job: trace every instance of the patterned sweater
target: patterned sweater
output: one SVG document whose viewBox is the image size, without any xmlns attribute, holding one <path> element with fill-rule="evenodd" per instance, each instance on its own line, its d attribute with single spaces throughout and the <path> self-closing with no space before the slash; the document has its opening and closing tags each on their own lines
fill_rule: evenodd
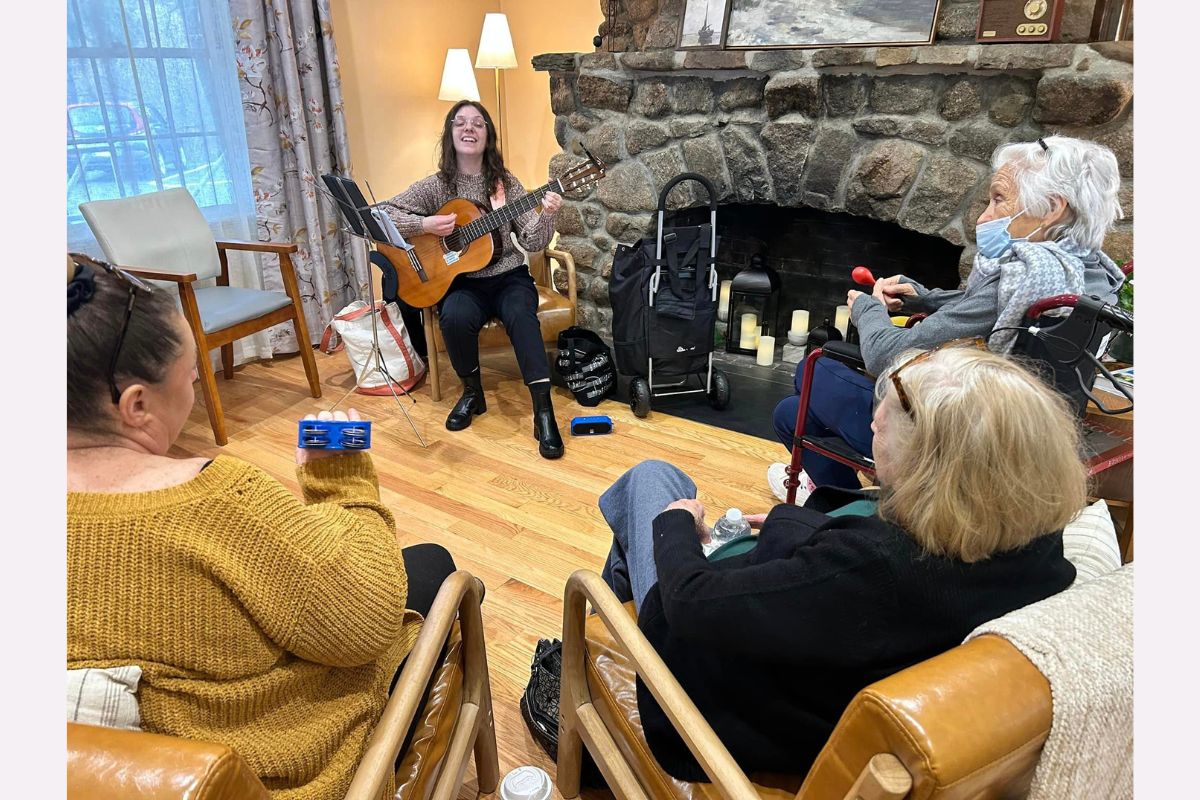
<svg viewBox="0 0 1200 800">
<path fill-rule="evenodd" d="M 377 477 L 368 455 L 359 453 L 314 461 L 297 469 L 304 502 L 260 469 L 234 458 L 220 455 L 191 481 L 171 488 L 138 493 L 67 493 L 67 668 L 140 665 L 144 675 L 138 694 L 143 727 L 148 731 L 223 743 L 237 751 L 279 800 L 342 798 L 385 703 L 394 673 L 417 639 L 421 616 L 405 611 L 407 579 L 390 511 L 380 504 Z"/>
<path fill-rule="evenodd" d="M 423 217 L 435 215 L 440 207 L 452 199 L 460 197 L 480 203 L 491 209 L 490 192 L 486 191 L 482 175 L 466 175 L 459 173 L 455 188 L 446 184 L 435 174 L 418 181 L 406 190 L 387 201 L 383 208 L 396 225 L 401 235 L 407 237 L 422 234 L 421 222 Z M 516 269 L 524 264 L 524 254 L 514 245 L 510 234 L 515 230 L 520 245 L 527 251 L 538 251 L 548 246 L 553 234 L 553 215 L 530 211 L 499 229 L 503 246 L 501 256 L 491 264 L 476 272 L 464 273 L 466 277 L 477 278 L 496 275 Z M 520 182 L 512 173 L 507 173 L 506 203 L 517 201 L 528 193 Z"/>
</svg>

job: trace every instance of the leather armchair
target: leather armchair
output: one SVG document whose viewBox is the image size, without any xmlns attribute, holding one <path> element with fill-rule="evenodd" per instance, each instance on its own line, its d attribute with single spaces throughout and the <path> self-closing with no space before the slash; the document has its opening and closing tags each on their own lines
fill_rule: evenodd
<svg viewBox="0 0 1200 800">
<path fill-rule="evenodd" d="M 348 800 L 378 800 L 393 769 L 400 800 L 448 800 L 457 797 L 469 759 L 474 752 L 480 792 L 493 793 L 499 780 L 490 691 L 480 609 L 482 585 L 466 571 L 458 571 L 443 583 L 344 798 Z M 266 789 L 238 754 L 223 745 L 154 734 L 67 723 L 67 797 L 82 800 L 243 800 L 269 797 Z M 396 758 L 411 726 L 414 732 L 397 770 Z M 414 721 L 418 705 L 425 694 L 429 696 L 421 718 Z"/>
<path fill-rule="evenodd" d="M 538 288 L 539 299 L 537 311 L 543 340 L 547 345 L 556 347 L 558 333 L 575 324 L 577 311 L 577 285 L 574 259 L 568 252 L 547 249 L 543 251 L 529 253 L 529 269 Z M 446 349 L 439 326 L 437 306 L 424 309 L 424 322 L 428 356 L 431 396 L 434 401 L 441 400 L 440 373 L 437 355 Z M 511 346 L 500 320 L 492 319 L 485 324 L 479 335 L 480 350 Z M 552 259 L 566 270 L 566 295 L 557 289 L 553 274 Z"/>
<path fill-rule="evenodd" d="M 1019 797 L 1025 794 L 1052 724 L 1052 702 L 1048 680 L 1015 648 L 1001 637 L 986 635 L 864 688 L 852 701 L 807 775 L 744 774 L 637 627 L 632 603 L 622 605 L 597 574 L 579 570 L 568 579 L 564 607 L 564 631 L 558 785 L 565 799 L 578 796 L 582 746 L 584 742 L 617 797 L 692 800 L 696 798 L 831 800 L 838 798 L 947 800 Z M 664 773 L 654 759 L 642 733 L 634 683 L 635 673 L 643 678 L 713 783 L 686 783 Z M 590 603 L 597 613 L 585 618 L 585 603 Z"/>
</svg>

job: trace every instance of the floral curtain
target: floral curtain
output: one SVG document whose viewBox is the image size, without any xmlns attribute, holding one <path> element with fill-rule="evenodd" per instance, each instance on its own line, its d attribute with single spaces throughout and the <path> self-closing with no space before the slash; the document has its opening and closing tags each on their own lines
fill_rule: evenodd
<svg viewBox="0 0 1200 800">
<path fill-rule="evenodd" d="M 318 189 L 319 176 L 330 172 L 349 174 L 350 162 L 343 109 L 341 83 L 328 0 L 229 0 L 233 31 L 236 37 L 236 56 L 260 241 L 293 242 L 300 248 L 292 255 L 310 335 L 315 342 L 333 315 L 361 293 L 368 275 L 364 247 L 340 229 L 337 208 Z M 298 348 L 290 323 L 272 329 L 270 336 L 273 352 L 295 352 Z M 282 281 L 273 255 L 264 260 L 263 287 L 283 292 Z"/>
</svg>

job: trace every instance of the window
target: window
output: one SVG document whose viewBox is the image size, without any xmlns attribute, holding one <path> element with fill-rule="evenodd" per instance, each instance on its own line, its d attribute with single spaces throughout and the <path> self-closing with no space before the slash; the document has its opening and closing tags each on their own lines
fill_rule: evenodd
<svg viewBox="0 0 1200 800">
<path fill-rule="evenodd" d="M 68 0 L 68 73 L 66 125 L 67 209 L 69 245 L 89 250 L 94 242 L 77 206 L 84 201 L 132 196 L 173 187 L 187 187 L 215 229 L 244 229 L 254 217 L 246 141 L 227 4 L 194 0 Z"/>
</svg>

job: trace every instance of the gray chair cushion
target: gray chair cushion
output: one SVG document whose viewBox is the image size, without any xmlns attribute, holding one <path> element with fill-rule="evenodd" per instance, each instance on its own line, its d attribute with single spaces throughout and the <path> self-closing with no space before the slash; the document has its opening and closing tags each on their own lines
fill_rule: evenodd
<svg viewBox="0 0 1200 800">
<path fill-rule="evenodd" d="M 195 293 L 205 334 L 222 330 L 290 305 L 292 300 L 284 293 L 233 287 L 196 288 Z"/>
</svg>

